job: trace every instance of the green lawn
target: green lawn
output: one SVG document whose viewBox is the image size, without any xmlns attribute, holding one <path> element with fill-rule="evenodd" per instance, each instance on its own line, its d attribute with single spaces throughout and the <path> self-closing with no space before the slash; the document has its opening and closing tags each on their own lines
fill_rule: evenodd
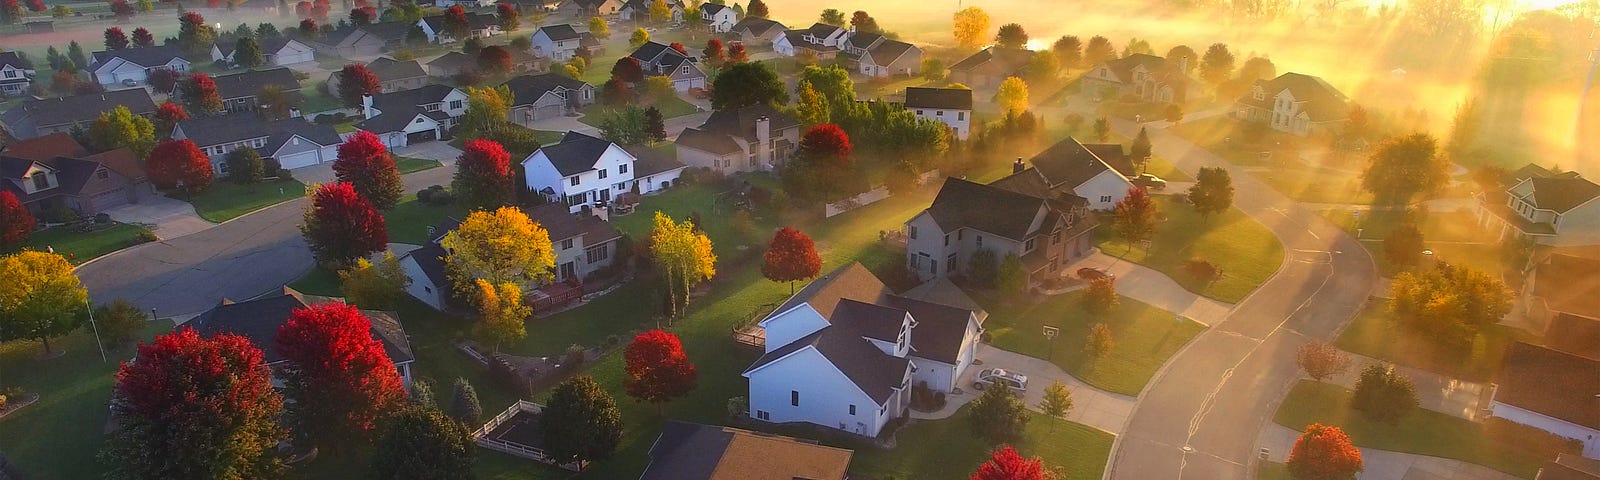
<svg viewBox="0 0 1600 480">
<path fill-rule="evenodd" d="M 135 348 L 131 345 L 107 352 L 109 362 L 102 362 L 90 330 L 86 327 L 50 343 L 53 349 L 67 351 L 63 357 L 46 360 L 35 359 L 42 347 L 38 342 L 18 341 L 0 343 L 0 386 L 15 387 L 42 395 L 39 401 L 0 420 L 0 449 L 30 478 L 42 480 L 99 478 L 103 472 L 103 465 L 94 459 L 103 442 L 114 371 L 120 362 L 132 358 Z M 137 340 L 146 341 L 173 328 L 169 321 L 157 321 L 149 324 Z"/>
<path fill-rule="evenodd" d="M 1507 274 L 1518 275 L 1520 262 L 1509 260 L 1503 247 L 1498 242 L 1486 241 L 1477 225 L 1476 216 L 1470 212 L 1454 211 L 1450 212 L 1433 212 L 1423 215 L 1419 227 L 1423 234 L 1425 248 L 1433 251 L 1435 259 L 1487 272 L 1499 276 Z M 1407 214 L 1393 211 L 1366 211 L 1357 216 L 1348 210 L 1326 210 L 1319 213 L 1325 218 L 1353 235 L 1359 234 L 1362 243 L 1373 257 L 1384 276 L 1391 277 L 1405 269 L 1387 263 L 1383 240 L 1406 219 Z"/>
<path fill-rule="evenodd" d="M 385 224 L 388 229 L 390 242 L 417 245 L 422 245 L 432 240 L 433 236 L 444 232 L 429 233 L 428 228 L 442 223 L 447 217 L 464 218 L 467 212 L 465 208 L 455 204 L 441 206 L 425 205 L 417 201 L 414 193 L 403 197 L 395 207 L 384 213 Z"/>
<path fill-rule="evenodd" d="M 434 160 L 400 156 L 395 156 L 396 165 L 400 173 L 405 174 L 441 167 L 442 163 Z"/>
<path fill-rule="evenodd" d="M 1204 326 L 1191 320 L 1177 322 L 1173 313 L 1124 297 L 1118 307 L 1104 315 L 1093 315 L 1081 307 L 1082 290 L 1020 305 L 990 307 L 991 315 L 984 325 L 997 347 L 1052 361 L 1081 380 L 1102 389 L 1135 397 L 1165 361 L 1195 335 L 1204 330 Z M 1104 321 L 1112 331 L 1115 345 L 1109 354 L 1097 360 L 1084 354 L 1083 348 L 1090 325 Z M 1043 324 L 1060 328 L 1060 336 L 1050 341 L 1041 335 Z"/>
<path fill-rule="evenodd" d="M 1262 461 L 1257 466 L 1257 480 L 1292 480 L 1286 464 L 1274 462 Z"/>
<path fill-rule="evenodd" d="M 1442 413 L 1419 409 L 1393 425 L 1366 420 L 1351 408 L 1352 392 L 1336 385 L 1302 380 L 1292 390 L 1277 411 L 1274 422 L 1298 431 L 1313 423 L 1338 426 L 1348 434 L 1356 446 L 1454 459 L 1485 466 L 1510 474 L 1531 479 L 1543 463 L 1556 456 L 1556 451 L 1536 452 L 1529 445 L 1550 445 L 1549 439 L 1530 434 L 1493 436 L 1488 434 L 1485 425 Z"/>
<path fill-rule="evenodd" d="M 654 106 L 660 110 L 664 119 L 672 118 L 697 113 L 698 110 L 696 106 L 680 98 L 674 97 L 663 101 L 647 102 L 637 104 L 642 108 Z M 580 122 L 593 126 L 599 126 L 601 121 L 605 118 L 604 114 L 617 110 L 612 107 L 597 103 L 580 109 L 583 116 L 579 118 Z"/>
<path fill-rule="evenodd" d="M 856 449 L 851 464 L 851 473 L 870 475 L 874 478 L 918 479 L 965 479 L 984 462 L 995 447 L 971 433 L 967 408 L 950 418 L 938 421 L 922 421 L 908 426 L 898 434 L 899 445 L 893 450 L 879 450 L 868 447 Z M 1064 472 L 1060 480 L 1095 480 L 1101 478 L 1114 438 L 1111 434 L 1079 424 L 1031 412 L 1024 439 L 1013 446 L 1025 457 L 1041 457 L 1046 467 Z"/>
<path fill-rule="evenodd" d="M 109 253 L 145 242 L 149 230 L 139 225 L 119 223 L 115 223 L 106 228 L 86 233 L 74 232 L 70 227 L 60 226 L 34 232 L 22 247 L 43 252 L 52 247 L 55 252 L 70 259 L 73 264 L 80 264 Z"/>
<path fill-rule="evenodd" d="M 1461 352 L 1442 347 L 1432 339 L 1405 330 L 1389 320 L 1387 300 L 1373 299 L 1341 334 L 1335 343 L 1339 348 L 1358 354 L 1470 381 L 1491 381 L 1498 371 L 1506 348 L 1514 341 L 1526 341 L 1536 343 L 1537 336 L 1523 330 L 1501 325 L 1493 325 L 1483 330 L 1474 341 L 1471 352 Z"/>
<path fill-rule="evenodd" d="M 1236 209 L 1204 219 L 1176 196 L 1155 196 L 1155 203 L 1164 219 L 1159 223 L 1149 251 L 1116 238 L 1109 217 L 1104 217 L 1096 235 L 1102 251 L 1155 269 L 1165 273 L 1193 292 L 1227 302 L 1238 302 L 1276 272 L 1283 260 L 1283 247 L 1266 227 Z M 1209 284 L 1183 271 L 1183 263 L 1191 259 L 1205 259 L 1223 269 L 1222 278 Z"/>
<path fill-rule="evenodd" d="M 201 217 L 212 222 L 220 223 L 269 206 L 303 197 L 305 193 L 305 185 L 296 180 L 265 182 L 249 186 L 237 184 L 221 179 L 213 182 L 207 191 L 195 195 L 189 200 Z"/>
<path fill-rule="evenodd" d="M 303 83 L 300 91 L 302 98 L 301 110 L 303 114 L 308 114 L 340 109 L 345 107 L 341 100 L 329 94 L 324 90 L 326 78 L 313 78 Z M 342 68 L 341 64 L 338 68 Z"/>
</svg>

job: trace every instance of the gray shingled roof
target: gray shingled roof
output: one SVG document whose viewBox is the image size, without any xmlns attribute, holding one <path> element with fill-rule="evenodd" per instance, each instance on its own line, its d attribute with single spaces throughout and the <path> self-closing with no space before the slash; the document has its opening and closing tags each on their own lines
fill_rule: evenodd
<svg viewBox="0 0 1600 480">
<path fill-rule="evenodd" d="M 837 480 L 844 479 L 852 453 L 848 450 L 819 445 L 812 441 L 725 427 L 699 424 L 669 419 L 649 451 L 651 461 L 639 480 L 787 480 L 802 479 Z"/>
<path fill-rule="evenodd" d="M 973 95 L 970 89 L 918 87 L 907 87 L 904 105 L 910 108 L 920 108 L 958 110 L 971 110 L 973 103 Z"/>
<path fill-rule="evenodd" d="M 531 105 L 545 94 L 559 88 L 570 90 L 579 90 L 589 85 L 579 80 L 552 73 L 546 73 L 537 75 L 522 75 L 507 80 L 503 85 L 509 88 L 513 96 L 513 106 Z"/>
<path fill-rule="evenodd" d="M 278 295 L 240 302 L 226 302 L 207 311 L 177 328 L 193 328 L 202 336 L 208 337 L 224 333 L 230 333 L 244 336 L 263 351 L 268 366 L 285 360 L 277 350 L 275 339 L 278 331 L 287 321 L 292 311 L 314 305 L 305 296 L 285 286 L 283 292 Z M 372 336 L 381 342 L 390 359 L 397 365 L 413 361 L 414 357 L 402 327 L 387 313 L 362 310 L 372 322 Z"/>
<path fill-rule="evenodd" d="M 148 92 L 144 89 L 136 88 L 81 95 L 42 99 L 30 99 L 6 112 L 3 117 L 7 123 L 15 123 L 26 117 L 31 115 L 35 124 L 42 127 L 90 121 L 98 118 L 101 112 L 113 110 L 118 106 L 125 106 L 134 114 L 146 115 L 154 112 L 156 107 Z"/>
<path fill-rule="evenodd" d="M 998 47 L 990 47 L 976 53 L 949 67 L 953 71 L 962 71 L 971 70 L 995 62 L 994 68 L 1003 73 L 1015 72 L 1026 66 L 1031 60 L 1035 52 L 1023 49 L 1010 49 Z"/>
<path fill-rule="evenodd" d="M 674 142 L 680 146 L 692 148 L 714 154 L 736 154 L 743 151 L 736 141 L 728 135 L 720 133 L 710 132 L 691 127 L 684 130 Z"/>
<path fill-rule="evenodd" d="M 1074 188 L 1111 167 L 1088 148 L 1074 138 L 1070 137 L 1054 145 L 1030 159 L 1028 163 L 1038 169 L 1050 183 L 1052 187 L 1063 187 Z"/>
<path fill-rule="evenodd" d="M 896 61 L 915 48 L 915 46 L 908 43 L 885 38 L 884 40 L 869 48 L 867 52 L 878 65 L 887 65 Z"/>
<path fill-rule="evenodd" d="M 564 136 L 560 143 L 541 147 L 538 151 L 543 151 L 557 171 L 563 176 L 569 176 L 592 170 L 595 164 L 612 144 L 608 141 L 573 131 L 569 131 Z"/>
<path fill-rule="evenodd" d="M 293 40 L 283 36 L 278 37 L 260 38 L 256 39 L 264 55 L 270 55 L 275 54 Z M 227 56 L 231 54 L 235 49 L 238 41 L 236 40 L 216 42 L 215 45 L 222 55 Z"/>
<path fill-rule="evenodd" d="M 975 312 L 962 308 L 899 296 L 891 296 L 889 303 L 909 313 L 917 323 L 911 336 L 911 345 L 916 356 L 948 363 L 954 365 L 958 363 L 968 324 Z"/>
<path fill-rule="evenodd" d="M 785 129 L 799 127 L 799 121 L 765 103 L 738 108 L 734 110 L 722 110 L 714 111 L 700 127 L 701 130 L 735 136 L 755 140 L 755 123 L 757 119 L 764 116 L 770 120 L 770 129 L 774 134 Z"/>
<path fill-rule="evenodd" d="M 400 61 L 385 57 L 380 57 L 367 64 L 368 69 L 382 81 L 389 81 L 401 79 L 427 76 L 420 63 L 414 60 L 406 61 Z"/>
<path fill-rule="evenodd" d="M 28 63 L 23 61 L 21 57 L 15 52 L 0 52 L 0 67 L 9 66 L 19 69 L 32 69 L 33 67 Z"/>
<path fill-rule="evenodd" d="M 1535 177 L 1528 180 L 1532 183 L 1533 193 L 1529 199 L 1537 208 L 1553 210 L 1558 213 L 1565 213 L 1576 207 L 1600 197 L 1600 186 L 1586 179 L 1571 176 L 1559 177 Z"/>
<path fill-rule="evenodd" d="M 980 184 L 956 178 L 949 177 L 927 211 L 938 225 L 947 232 L 960 228 L 972 228 L 1018 241 L 1023 240 L 1030 231 L 1034 218 L 1045 204 L 1042 198 L 1009 190 L 995 186 Z"/>
<path fill-rule="evenodd" d="M 735 24 L 732 28 L 733 31 L 748 30 L 753 35 L 760 37 L 764 37 L 772 33 L 772 29 L 787 30 L 786 26 L 779 22 L 765 18 L 748 16 Z"/>
<path fill-rule="evenodd" d="M 236 114 L 192 119 L 178 123 L 186 137 L 202 147 L 242 141 L 256 138 L 267 137 L 266 146 L 258 150 L 265 155 L 278 150 L 295 135 L 324 146 L 337 145 L 343 141 L 333 126 L 316 124 L 297 118 L 266 122 L 248 111 Z"/>
<path fill-rule="evenodd" d="M 219 94 L 224 99 L 238 98 L 257 95 L 262 87 L 270 85 L 276 85 L 286 92 L 293 92 L 300 91 L 301 87 L 292 70 L 282 67 L 272 69 L 249 71 L 213 77 Z"/>
<path fill-rule="evenodd" d="M 120 58 L 141 66 L 150 67 L 165 65 L 175 58 L 183 58 L 183 51 L 177 44 L 172 45 L 166 45 L 95 52 L 93 54 L 94 65 L 89 70 L 93 70 L 113 58 Z"/>
<path fill-rule="evenodd" d="M 579 33 L 571 24 L 559 24 L 557 25 L 549 25 L 540 27 L 538 31 L 544 32 L 551 40 L 556 41 L 574 39 L 581 37 Z"/>
<path fill-rule="evenodd" d="M 826 358 L 860 389 L 881 406 L 901 384 L 909 364 L 909 359 L 886 354 L 856 332 L 846 327 L 838 326 L 829 326 L 765 354 L 756 360 L 745 372 L 754 370 L 809 346 L 815 349 Z"/>
</svg>

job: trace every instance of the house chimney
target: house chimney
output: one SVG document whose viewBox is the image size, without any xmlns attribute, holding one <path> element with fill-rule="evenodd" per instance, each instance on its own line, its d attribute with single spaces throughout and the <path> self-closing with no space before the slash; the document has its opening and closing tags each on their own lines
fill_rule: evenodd
<svg viewBox="0 0 1600 480">
<path fill-rule="evenodd" d="M 754 147 L 757 154 L 758 165 L 768 165 L 772 162 L 771 147 L 770 119 L 764 115 L 759 117 L 755 121 L 755 126 L 756 144 Z"/>
<path fill-rule="evenodd" d="M 365 94 L 362 96 L 363 118 L 370 119 L 377 115 L 376 114 L 373 107 L 373 96 L 369 94 Z"/>
<path fill-rule="evenodd" d="M 1012 173 L 1021 173 L 1026 168 L 1024 162 L 1020 156 L 1014 161 Z"/>
</svg>

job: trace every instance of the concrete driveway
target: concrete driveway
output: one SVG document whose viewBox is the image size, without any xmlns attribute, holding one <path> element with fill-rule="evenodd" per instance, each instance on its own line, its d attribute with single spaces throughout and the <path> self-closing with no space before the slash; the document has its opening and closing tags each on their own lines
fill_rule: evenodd
<svg viewBox="0 0 1600 480">
<path fill-rule="evenodd" d="M 416 158 L 428 159 L 438 161 L 447 166 L 453 166 L 461 151 L 444 141 L 429 141 L 398 148 L 393 150 L 394 155 Z M 514 159 L 515 162 L 522 159 Z"/>
<path fill-rule="evenodd" d="M 978 344 L 976 359 L 983 363 L 970 366 L 957 383 L 959 393 L 946 394 L 946 407 L 936 412 L 927 413 L 912 411 L 911 417 L 919 419 L 947 419 L 963 406 L 976 399 L 980 393 L 972 387 L 978 372 L 990 368 L 999 368 L 1021 372 L 1029 377 L 1029 385 L 1022 398 L 1028 408 L 1038 411 L 1046 388 L 1058 381 L 1065 385 L 1072 394 L 1073 407 L 1066 419 L 1120 435 L 1134 406 L 1135 398 L 1104 391 L 1084 383 L 1048 361 L 1005 350 L 986 344 Z"/>
<path fill-rule="evenodd" d="M 168 240 L 199 232 L 211 228 L 216 225 L 198 216 L 192 205 L 186 202 L 157 194 L 143 199 L 139 203 L 125 205 L 102 211 L 116 221 L 146 225 L 162 240 Z"/>
</svg>

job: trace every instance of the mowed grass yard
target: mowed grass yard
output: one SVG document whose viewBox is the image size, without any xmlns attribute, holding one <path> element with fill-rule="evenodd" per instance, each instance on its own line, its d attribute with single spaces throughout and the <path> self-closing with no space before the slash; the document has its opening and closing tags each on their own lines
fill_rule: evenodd
<svg viewBox="0 0 1600 480">
<path fill-rule="evenodd" d="M 1273 275 L 1283 262 L 1284 249 L 1274 235 L 1263 225 L 1234 208 L 1205 220 L 1178 196 L 1154 196 L 1155 203 L 1162 216 L 1148 250 L 1116 237 L 1110 216 L 1102 217 L 1102 224 L 1096 232 L 1098 243 L 1103 252 L 1161 271 L 1195 293 L 1227 302 L 1238 302 Z M 1192 259 L 1208 260 L 1222 269 L 1222 278 L 1212 282 L 1197 279 L 1184 271 L 1184 263 Z"/>
<path fill-rule="evenodd" d="M 441 162 L 434 160 L 410 157 L 398 156 L 394 157 L 398 171 L 402 174 L 407 174 L 439 167 L 443 166 Z"/>
<path fill-rule="evenodd" d="M 662 114 L 663 119 L 667 119 L 697 113 L 699 108 L 687 101 L 677 97 L 673 97 L 665 100 L 649 101 L 643 101 L 637 105 L 642 108 L 656 107 Z M 579 118 L 579 122 L 592 126 L 598 127 L 609 114 L 619 110 L 615 108 L 597 103 L 580 109 L 583 116 Z"/>
<path fill-rule="evenodd" d="M 91 232 L 75 232 L 68 226 L 57 226 L 33 232 L 22 248 L 40 251 L 47 251 L 52 248 L 56 253 L 68 258 L 74 265 L 81 264 L 109 253 L 145 242 L 150 231 L 140 225 L 121 223 L 113 223 L 106 226 L 97 226 L 98 229 Z"/>
<path fill-rule="evenodd" d="M 1511 343 L 1518 341 L 1537 343 L 1538 336 L 1521 329 L 1500 325 L 1493 325 L 1483 329 L 1473 341 L 1471 350 L 1464 352 L 1442 347 L 1435 340 L 1408 331 L 1389 319 L 1389 300 L 1373 299 L 1342 333 L 1336 341 L 1337 347 L 1350 352 L 1469 381 L 1487 382 L 1494 379 L 1506 350 Z"/>
<path fill-rule="evenodd" d="M 1433 411 L 1418 409 L 1394 425 L 1367 420 L 1350 407 L 1354 393 L 1338 385 L 1302 380 L 1292 389 L 1275 415 L 1276 423 L 1300 432 L 1311 423 L 1339 426 L 1348 434 L 1355 446 L 1455 459 L 1481 465 L 1524 478 L 1532 479 L 1541 465 L 1562 451 L 1547 433 L 1506 425 L 1492 426 Z"/>
<path fill-rule="evenodd" d="M 893 451 L 877 450 L 869 447 L 856 450 L 851 462 L 851 473 L 880 476 L 876 478 L 939 479 L 964 479 L 988 458 L 988 452 L 995 448 L 971 433 L 969 425 L 969 409 L 965 408 L 952 417 L 938 421 L 922 421 L 905 427 L 898 435 L 899 443 Z M 1029 411 L 1030 420 L 1022 440 L 1013 445 L 1023 456 L 1045 458 L 1046 468 L 1065 473 L 1059 480 L 1095 480 L 1101 478 L 1115 436 L 1097 429 Z"/>
<path fill-rule="evenodd" d="M 219 178 L 213 181 L 208 190 L 194 195 L 188 200 L 203 219 L 216 223 L 220 223 L 266 207 L 305 196 L 305 184 L 295 180 L 284 180 L 266 181 L 253 185 L 241 185 Z M 183 198 L 181 193 L 168 194 L 177 198 Z"/>
<path fill-rule="evenodd" d="M 1104 315 L 1094 315 L 1082 307 L 1083 291 L 990 308 L 990 316 L 984 327 L 997 347 L 1039 358 L 1046 358 L 1081 380 L 1101 389 L 1136 397 L 1165 360 L 1206 327 L 1191 320 L 1175 321 L 1174 313 L 1124 297 L 1120 301 L 1120 305 Z M 1101 321 L 1112 330 L 1115 346 L 1105 357 L 1096 359 L 1083 352 L 1090 326 Z M 1060 328 L 1059 336 L 1048 340 L 1041 333 L 1044 325 Z"/>
<path fill-rule="evenodd" d="M 1500 243 L 1486 237 L 1478 225 L 1476 215 L 1465 211 L 1431 212 L 1422 215 L 1417 227 L 1423 232 L 1424 246 L 1433 252 L 1436 260 L 1479 270 L 1499 276 L 1519 273 L 1518 262 L 1511 260 Z M 1383 241 L 1409 217 L 1406 213 L 1393 211 L 1366 211 L 1356 215 L 1347 210 L 1324 210 L 1319 214 L 1354 236 L 1359 232 L 1360 241 L 1373 257 L 1384 277 L 1392 277 L 1407 268 L 1388 263 Z"/>
</svg>

